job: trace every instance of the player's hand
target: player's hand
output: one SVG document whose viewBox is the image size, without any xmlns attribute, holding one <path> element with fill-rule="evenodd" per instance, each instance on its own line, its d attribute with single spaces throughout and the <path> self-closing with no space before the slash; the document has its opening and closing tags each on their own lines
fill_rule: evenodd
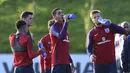
<svg viewBox="0 0 130 73">
<path fill-rule="evenodd" d="M 64 21 L 67 22 L 70 20 L 68 18 L 69 14 L 67 14 L 63 16 Z"/>
<path fill-rule="evenodd" d="M 40 49 L 44 52 L 46 52 L 45 48 L 38 48 Z"/>
<path fill-rule="evenodd" d="M 71 65 L 71 69 L 72 73 L 74 73 L 75 70 L 73 62 L 69 65 Z"/>
<path fill-rule="evenodd" d="M 90 57 L 91 61 L 94 62 L 96 61 L 96 57 L 93 53 Z"/>
<path fill-rule="evenodd" d="M 75 69 L 73 68 L 71 68 L 72 72 L 73 73 L 74 73 Z"/>
<path fill-rule="evenodd" d="M 42 48 L 38 48 L 41 50 L 44 52 L 45 52 L 45 48 L 44 47 Z"/>
</svg>

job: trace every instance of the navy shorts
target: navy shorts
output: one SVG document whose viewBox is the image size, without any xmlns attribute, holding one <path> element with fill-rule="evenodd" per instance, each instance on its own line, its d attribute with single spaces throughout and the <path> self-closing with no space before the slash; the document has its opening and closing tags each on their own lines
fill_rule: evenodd
<svg viewBox="0 0 130 73">
<path fill-rule="evenodd" d="M 117 71 L 116 62 L 111 62 L 113 63 L 102 64 L 98 64 L 94 65 L 95 69 L 94 71 L 96 71 L 93 73 L 117 73 Z"/>
<path fill-rule="evenodd" d="M 72 73 L 71 69 L 70 64 L 59 64 L 55 66 L 54 65 L 52 72 L 53 73 Z"/>
<path fill-rule="evenodd" d="M 30 66 L 21 66 L 15 67 L 14 72 L 15 73 L 34 73 L 34 69 L 33 69 L 32 65 L 28 65 Z"/>
</svg>

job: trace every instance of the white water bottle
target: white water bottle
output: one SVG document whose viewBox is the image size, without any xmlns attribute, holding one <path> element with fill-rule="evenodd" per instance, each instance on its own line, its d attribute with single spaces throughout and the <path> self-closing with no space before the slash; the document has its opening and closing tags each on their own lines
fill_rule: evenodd
<svg viewBox="0 0 130 73">
<path fill-rule="evenodd" d="M 106 19 L 103 19 L 101 16 L 98 20 L 98 22 L 104 25 L 110 25 L 111 21 L 110 23 L 110 20 Z"/>
</svg>

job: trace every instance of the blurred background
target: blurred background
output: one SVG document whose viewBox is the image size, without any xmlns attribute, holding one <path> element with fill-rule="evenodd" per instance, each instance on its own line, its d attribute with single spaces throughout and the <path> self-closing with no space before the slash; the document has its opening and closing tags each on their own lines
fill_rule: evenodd
<svg viewBox="0 0 130 73">
<path fill-rule="evenodd" d="M 12 68 L 10 68 L 8 69 L 9 71 L 7 72 L 8 65 L 6 66 L 4 62 L 5 61 L 4 59 L 2 60 L 1 58 L 9 57 L 11 54 L 11 58 L 12 56 L 11 51 L 8 39 L 9 35 L 16 32 L 15 27 L 15 23 L 19 18 L 20 20 L 20 15 L 22 11 L 30 11 L 34 12 L 34 20 L 32 28 L 31 26 L 31 31 L 33 35 L 33 37 L 36 43 L 38 42 L 38 40 L 46 34 L 48 33 L 47 21 L 51 19 L 51 13 L 52 9 L 57 8 L 61 8 L 65 14 L 68 14 L 73 13 L 76 15 L 76 19 L 75 20 L 71 20 L 69 24 L 69 33 L 71 45 L 70 52 L 72 54 L 72 58 L 74 58 L 73 55 L 81 55 L 85 56 L 86 52 L 86 46 L 85 48 L 87 32 L 93 27 L 93 25 L 91 21 L 89 16 L 89 12 L 94 9 L 99 9 L 102 13 L 104 18 L 110 19 L 112 22 L 117 24 L 122 22 L 125 21 L 129 21 L 130 17 L 129 18 L 130 12 L 129 6 L 130 0 L 0 0 L 0 55 L 1 53 L 0 58 L 0 67 L 5 67 L 7 70 L 3 69 L 4 72 L 0 72 L 0 73 L 11 73 Z M 81 69 L 81 71 L 76 71 L 76 73 L 90 73 L 88 72 L 86 72 Z M 75 66 L 76 65 L 77 69 L 79 67 L 76 60 Z M 13 67 L 11 63 L 9 67 Z M 88 61 L 88 58 L 86 58 L 86 61 Z M 83 60 L 85 61 L 84 58 Z M 35 50 L 37 50 L 36 48 Z M 93 71 L 89 71 L 91 72 Z"/>
</svg>

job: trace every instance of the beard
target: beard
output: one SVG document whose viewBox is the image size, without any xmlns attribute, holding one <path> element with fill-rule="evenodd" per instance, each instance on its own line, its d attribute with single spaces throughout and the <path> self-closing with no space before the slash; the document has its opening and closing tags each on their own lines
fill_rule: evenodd
<svg viewBox="0 0 130 73">
<path fill-rule="evenodd" d="M 97 27 L 101 27 L 103 25 L 101 23 L 97 23 L 96 25 Z"/>
</svg>

